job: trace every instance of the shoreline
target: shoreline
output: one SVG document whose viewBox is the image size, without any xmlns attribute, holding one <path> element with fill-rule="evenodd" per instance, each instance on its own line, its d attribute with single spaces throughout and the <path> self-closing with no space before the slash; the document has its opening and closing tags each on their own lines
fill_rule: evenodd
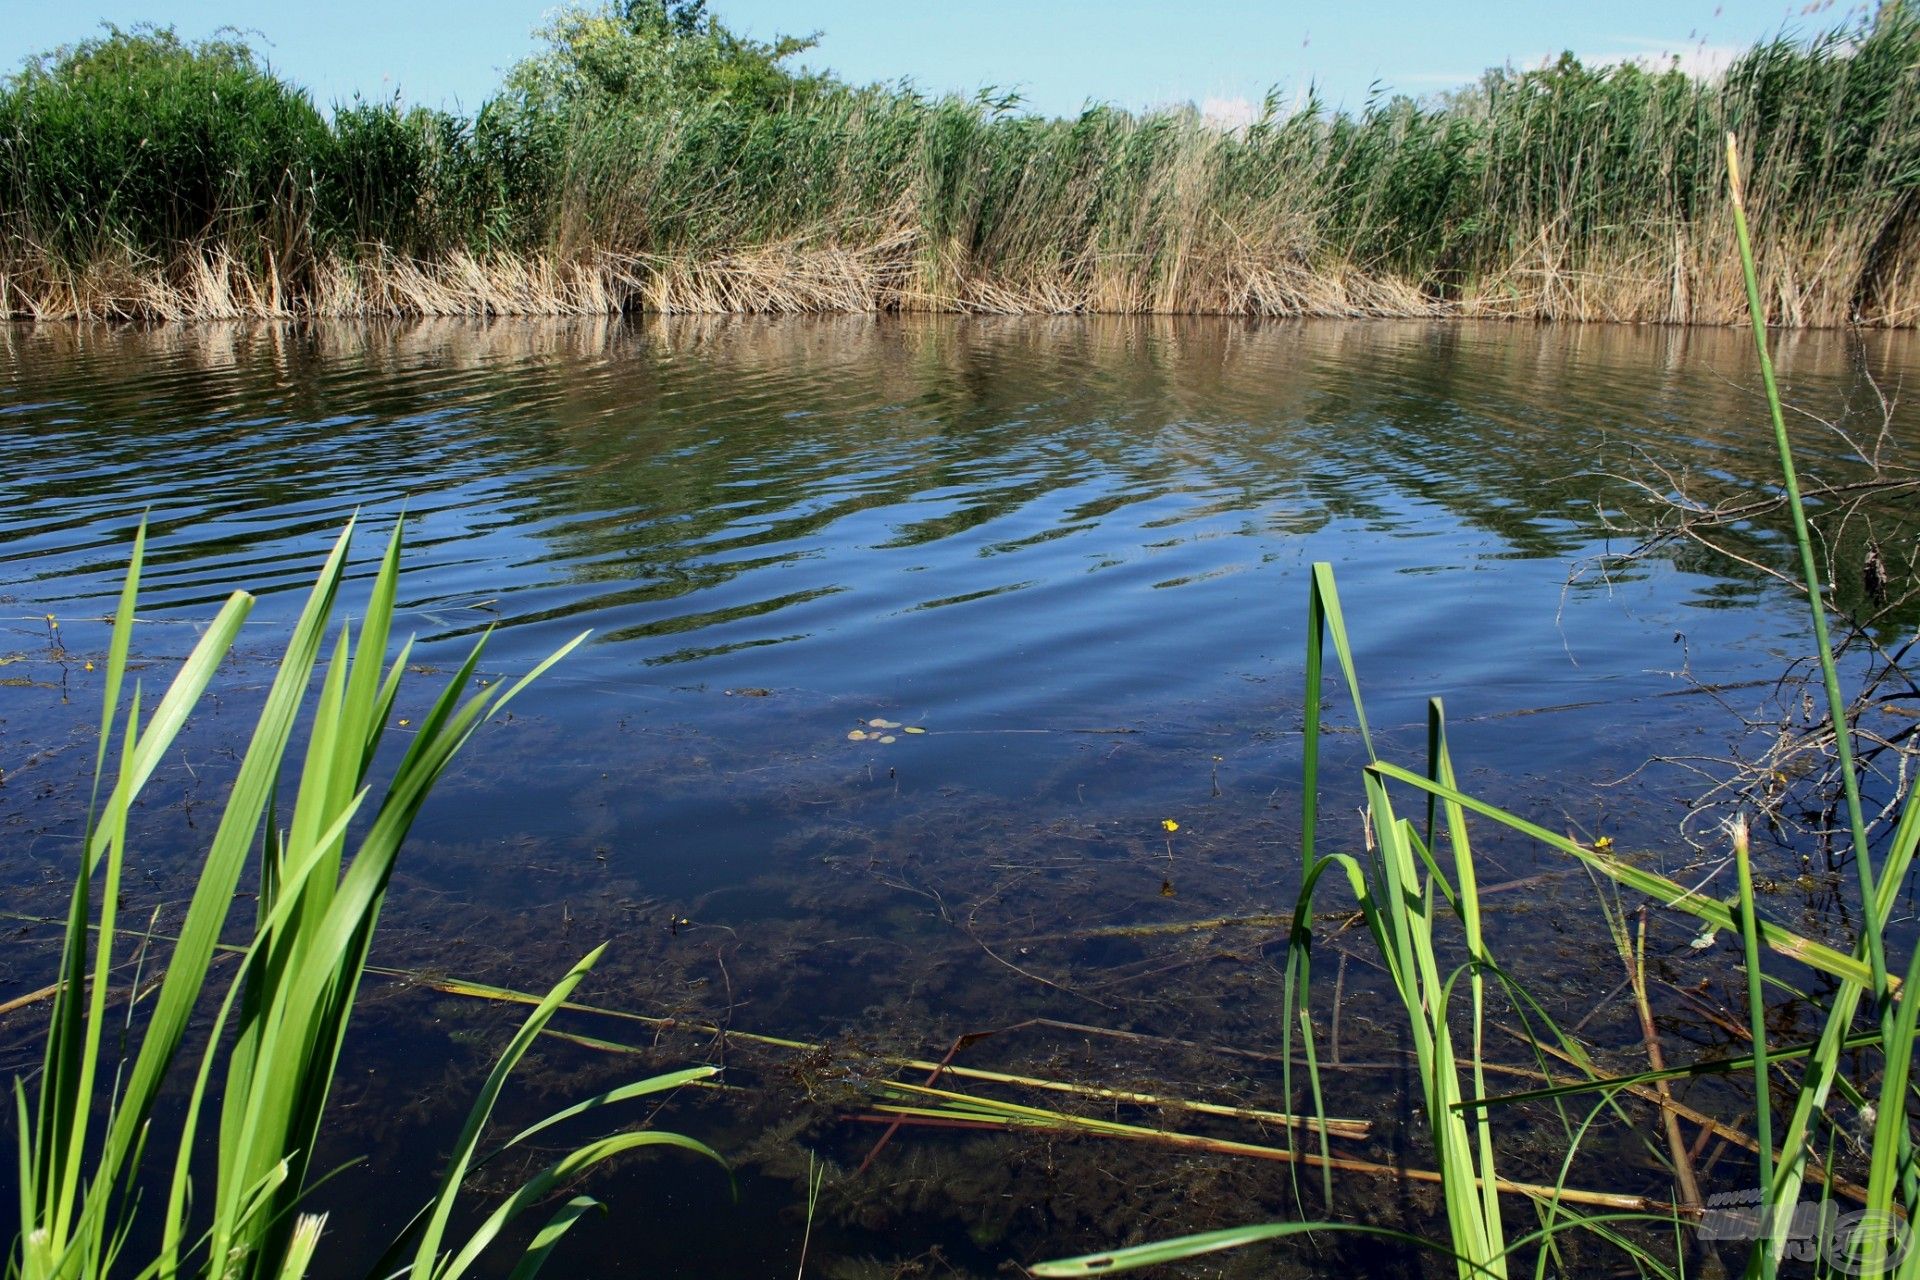
<svg viewBox="0 0 1920 1280">
<path fill-rule="evenodd" d="M 1335 263 L 1324 270 L 1297 264 L 1283 275 L 1258 262 L 1226 262 L 1188 278 L 1178 294 L 1104 276 L 1098 266 L 1052 280 L 1008 280 L 991 273 L 934 273 L 895 244 L 891 253 L 842 248 L 758 247 L 694 261 L 615 253 L 463 255 L 421 261 L 379 251 L 360 261 L 321 260 L 296 273 L 249 266 L 226 250 L 186 251 L 170 265 L 124 257 L 75 269 L 48 263 L 0 263 L 0 319 L 16 322 L 134 322 L 475 319 L 704 315 L 725 316 L 942 314 L 988 316 L 1140 316 L 1251 319 L 1376 319 L 1601 324 L 1718 328 L 1737 327 L 1747 322 L 1737 274 L 1720 268 L 1695 275 L 1665 264 L 1653 275 L 1601 271 L 1555 272 L 1514 268 L 1449 298 L 1394 275 Z M 1920 327 L 1920 303 L 1857 309 L 1823 281 L 1795 287 L 1790 274 L 1773 299 L 1773 325 L 1790 330 L 1902 330 Z"/>
</svg>

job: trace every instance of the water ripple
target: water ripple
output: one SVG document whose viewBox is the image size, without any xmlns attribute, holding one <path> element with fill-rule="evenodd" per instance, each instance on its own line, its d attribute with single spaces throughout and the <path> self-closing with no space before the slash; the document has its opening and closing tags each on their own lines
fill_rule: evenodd
<svg viewBox="0 0 1920 1280">
<path fill-rule="evenodd" d="M 25 608 L 105 613 L 136 521 L 152 520 L 148 608 L 155 616 L 201 612 L 240 584 L 261 594 L 263 618 L 285 618 L 328 537 L 350 511 L 411 517 L 408 602 L 432 645 L 495 626 L 509 655 L 548 644 L 557 627 L 596 629 L 596 672 L 692 667 L 714 681 L 915 687 L 1005 715 L 1100 700 L 1141 682 L 1195 692 L 1260 662 L 1285 630 L 1299 584 L 1278 580 L 1313 556 L 1339 559 L 1351 592 L 1391 601 L 1414 575 L 1447 577 L 1450 604 L 1490 597 L 1549 608 L 1568 559 L 1603 544 L 1604 467 L 1640 453 L 1699 470 L 1749 471 L 1763 460 L 1749 396 L 1721 372 L 1742 367 L 1737 335 L 1657 330 L 1093 320 L 940 319 L 236 327 L 148 331 L 11 328 L 0 342 L 0 588 Z M 1831 403 L 1854 393 L 1863 366 L 1896 381 L 1915 348 L 1891 335 L 1867 352 L 1809 334 L 1781 356 L 1800 393 Z M 1429 618 L 1376 605 L 1372 634 L 1389 653 L 1485 668 L 1487 645 L 1538 646 L 1535 624 L 1487 614 L 1467 641 L 1435 639 Z M 1765 589 L 1736 579 L 1736 599 Z"/>
</svg>

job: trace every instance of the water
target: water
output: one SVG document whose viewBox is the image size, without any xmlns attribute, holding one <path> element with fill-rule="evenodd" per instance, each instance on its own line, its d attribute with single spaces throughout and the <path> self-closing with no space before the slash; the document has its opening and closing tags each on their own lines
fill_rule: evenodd
<svg viewBox="0 0 1920 1280">
<path fill-rule="evenodd" d="M 1760 573 L 1695 549 L 1624 565 L 1606 558 L 1633 545 L 1630 475 L 1757 476 L 1771 464 L 1739 332 L 1455 325 L 944 318 L 0 330 L 0 769 L 1 873 L 17 912 L 59 910 L 90 764 L 97 656 L 134 526 L 145 511 L 154 530 L 136 650 L 157 682 L 230 589 L 260 594 L 242 649 L 144 811 L 139 912 L 178 905 L 282 633 L 332 535 L 354 509 L 380 534 L 408 513 L 402 620 L 418 637 L 400 715 L 414 716 L 484 631 L 483 679 L 516 674 L 585 628 L 592 640 L 477 740 L 415 829 L 376 960 L 538 990 L 598 941 L 613 940 L 590 997 L 602 1004 L 830 1045 L 808 1066 L 704 1036 L 662 1039 L 665 1061 L 733 1059 L 757 1103 L 694 1102 L 670 1117 L 745 1159 L 742 1204 L 686 1165 L 610 1177 L 603 1193 L 651 1244 L 651 1274 L 763 1274 L 796 1264 L 805 1148 L 852 1170 L 879 1130 L 848 1121 L 843 1076 L 876 1051 L 937 1058 L 958 1035 L 1042 1017 L 1163 1038 L 1152 1043 L 1035 1027 L 968 1050 L 976 1065 L 1281 1105 L 1271 1063 L 1169 1046 L 1167 1038 L 1272 1052 L 1285 934 L 1269 926 L 1127 936 L 1125 930 L 1288 909 L 1297 886 L 1299 713 L 1308 567 L 1333 561 L 1384 751 L 1418 760 L 1428 694 L 1445 693 L 1468 786 L 1551 827 L 1689 858 L 1675 828 L 1785 663 L 1803 650 L 1798 606 Z M 823 1202 L 812 1254 L 819 1274 L 990 1273 L 998 1264 L 1281 1211 L 1287 1175 L 1144 1149 L 909 1131 Z M 333 1193 L 342 1272 L 418 1188 L 512 1012 L 378 981 L 343 1075 L 343 1154 L 373 1155 Z M 1511 891 L 1495 942 L 1526 958 L 1555 1007 L 1587 1011 L 1620 980 L 1585 879 L 1558 877 Z M 1910 335 L 1805 334 L 1779 359 L 1796 401 L 1825 416 L 1862 411 L 1920 363 Z M 533 1064 L 520 1106 L 532 1116 L 634 1066 L 560 1045 Z M 1396 1075 L 1354 1071 L 1329 1106 L 1404 1119 Z M 8 994 L 46 982 L 46 929 L 26 928 L 0 968 Z M 1483 881 L 1565 869 L 1489 832 Z M 632 1260 L 608 1227 L 579 1240 L 579 1266 L 611 1274 Z M 1853 476 L 1836 436 L 1806 425 L 1804 470 Z M 1832 891 L 1774 905 L 1787 924 L 1831 928 Z M 1357 1011 L 1380 992 L 1356 950 L 1340 981 Z M 1324 839 L 1357 843 L 1356 799 L 1330 801 Z M 1384 1005 L 1348 1019 L 1350 1046 L 1386 1036 Z M 1777 556 L 1777 530 L 1730 534 L 1749 556 Z M 1906 458 L 1920 428 L 1897 410 L 1888 448 Z M 1605 1177 L 1660 1186 L 1629 1154 Z M 1638 1030 L 1600 1018 L 1588 1034 L 1630 1044 Z M 1898 547 L 1913 533 L 1885 512 L 1875 534 Z M 379 543 L 362 538 L 355 581 L 370 576 Z M 1685 929 L 1657 939 L 1686 971 Z"/>
</svg>

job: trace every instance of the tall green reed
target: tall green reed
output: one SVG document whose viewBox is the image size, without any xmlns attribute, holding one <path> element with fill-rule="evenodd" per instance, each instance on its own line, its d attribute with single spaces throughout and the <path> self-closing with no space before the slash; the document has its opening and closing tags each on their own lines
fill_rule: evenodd
<svg viewBox="0 0 1920 1280">
<path fill-rule="evenodd" d="M 342 623 L 313 690 L 346 570 L 353 523 L 333 546 L 293 628 L 199 872 L 193 895 L 130 1059 L 119 1058 L 106 1010 L 121 939 L 120 904 L 139 797 L 236 640 L 253 600 L 241 591 L 228 598 L 150 712 L 137 683 L 123 706 L 146 533 L 141 527 L 113 623 L 89 820 L 72 894 L 42 1069 L 34 1083 L 15 1080 L 20 1227 L 7 1268 L 19 1280 L 90 1280 L 107 1275 L 297 1278 L 322 1244 L 321 1219 L 310 1212 L 311 1164 L 360 980 L 402 842 L 435 783 L 476 730 L 583 639 L 577 637 L 509 686 L 464 697 L 485 645 L 479 642 L 424 717 L 384 785 L 374 764 L 407 663 L 408 644 L 387 664 L 402 543 L 395 527 L 357 629 Z M 463 1240 L 450 1235 L 451 1208 L 507 1074 L 601 954 L 585 957 L 530 1015 L 482 1088 L 441 1188 L 410 1234 L 413 1261 L 381 1276 L 459 1277 L 508 1224 L 578 1172 L 635 1146 L 670 1144 L 719 1159 L 693 1140 L 649 1130 L 615 1133 L 580 1147 L 537 1175 Z M 257 848 L 259 895 L 234 976 L 221 992 L 210 976 L 251 852 Z M 700 1068 L 622 1087 L 568 1109 L 511 1139 L 510 1146 L 558 1121 L 713 1074 Z M 514 1274 L 530 1276 L 581 1211 L 573 1206 L 551 1222 Z M 160 1094 L 187 1073 L 184 1116 L 161 1132 Z M 140 1222 L 159 1245 L 153 1257 L 126 1257 L 128 1236 Z M 193 1170 L 212 1145 L 213 1185 L 195 1185 Z M 295 731 L 305 722 L 305 754 L 295 765 Z M 191 1032 L 194 1018 L 212 1012 L 203 1039 Z M 169 1170 L 148 1170 L 149 1154 L 172 1161 Z"/>
<path fill-rule="evenodd" d="M 1911 793 L 1877 881 L 1853 758 L 1853 731 L 1830 636 L 1824 601 L 1826 590 L 1810 534 L 1769 349 L 1766 316 L 1747 222 L 1737 137 L 1729 134 L 1725 142 L 1733 213 L 1757 357 L 1789 506 L 1846 806 L 1847 825 L 1864 916 L 1858 943 L 1869 965 L 1868 981 L 1847 980 L 1833 997 L 1821 1045 L 1810 1064 L 1789 1123 L 1777 1178 L 1763 1160 L 1761 1198 L 1770 1230 L 1753 1269 L 1771 1276 L 1782 1252 L 1787 1225 L 1804 1180 L 1813 1126 L 1841 1070 L 1838 1046 L 1852 1029 L 1859 1001 L 1869 998 L 1869 1017 L 1880 1025 L 1880 1047 L 1888 1062 L 1877 1102 L 1866 1109 L 1875 1114 L 1868 1210 L 1886 1220 L 1897 1204 L 1911 1224 L 1920 1214 L 1920 1171 L 1916 1171 L 1906 1085 L 1914 1044 L 1914 1001 L 1910 987 L 1897 1008 L 1887 969 L 1884 934 L 1891 918 L 1890 890 L 1902 883 L 1920 837 L 1920 799 Z M 1885 1239 L 1864 1236 L 1859 1264 L 1869 1268 L 1883 1268 Z M 1909 1248 L 1900 1268 L 1901 1275 L 1920 1275 L 1920 1249 Z M 1762 1125 L 1770 1128 L 1770 1090 L 1760 1089 L 1756 1102 Z M 1764 1018 L 1757 987 L 1749 981 L 1749 1007 L 1756 1024 Z M 1743 878 L 1741 893 L 1744 914 L 1752 915 L 1751 886 Z M 1920 948 L 1916 948 L 1907 982 L 1920 974 Z"/>
</svg>

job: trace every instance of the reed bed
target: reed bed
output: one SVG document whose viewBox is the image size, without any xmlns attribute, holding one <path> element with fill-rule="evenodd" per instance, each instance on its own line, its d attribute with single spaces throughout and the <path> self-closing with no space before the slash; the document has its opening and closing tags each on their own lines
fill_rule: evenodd
<svg viewBox="0 0 1920 1280">
<path fill-rule="evenodd" d="M 361 101 L 324 113 L 233 40 L 188 45 L 161 31 L 121 32 L 41 59 L 0 87 L 0 311 L 26 317 L 226 318 L 298 314 L 511 315 L 530 313 L 892 311 L 1483 317 L 1733 324 L 1746 314 L 1743 279 L 1720 237 L 1727 218 L 1724 132 L 1738 130 L 1757 156 L 1748 185 L 1769 322 L 1787 326 L 1920 323 L 1920 18 L 1892 3 L 1858 27 L 1756 46 L 1713 81 L 1634 65 L 1498 70 L 1440 101 L 1380 100 L 1351 113 L 1273 101 L 1251 125 L 1227 130 L 1186 109 L 1137 114 L 1097 105 L 1068 120 L 1027 116 L 1006 100 L 944 98 L 787 75 L 773 47 L 747 58 L 783 91 L 745 97 L 692 84 L 677 98 L 551 87 L 554 51 L 520 69 L 473 117 Z M 714 23 L 703 33 L 657 36 L 669 51 L 731 37 Z"/>
</svg>

